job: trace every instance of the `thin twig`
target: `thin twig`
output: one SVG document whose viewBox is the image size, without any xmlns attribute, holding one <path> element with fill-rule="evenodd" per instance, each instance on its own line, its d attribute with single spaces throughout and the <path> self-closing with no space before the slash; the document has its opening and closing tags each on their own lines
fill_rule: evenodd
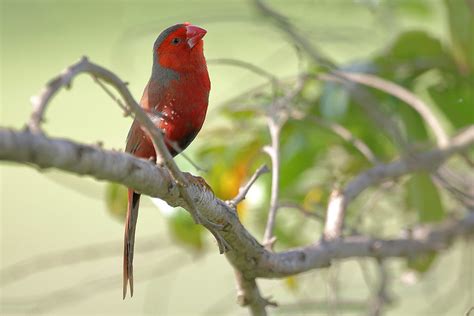
<svg viewBox="0 0 474 316">
<path fill-rule="evenodd" d="M 269 212 L 263 239 L 263 243 L 268 249 L 272 249 L 275 242 L 276 238 L 273 234 L 274 227 L 276 223 L 276 215 L 278 210 L 279 198 L 280 164 L 280 134 L 283 127 L 289 117 L 290 111 L 290 107 L 294 100 L 299 94 L 301 92 L 308 77 L 304 75 L 300 75 L 297 79 L 295 86 L 284 95 L 273 102 L 267 112 L 267 121 L 268 129 L 270 134 L 271 142 L 271 146 L 265 146 L 263 149 L 270 157 L 272 164 L 272 175 L 271 194 Z"/>
<path fill-rule="evenodd" d="M 474 125 L 466 128 L 449 142 L 449 144 L 442 149 L 425 152 L 417 154 L 411 154 L 410 156 L 388 164 L 380 164 L 360 174 L 348 183 L 346 187 L 342 192 L 338 192 L 332 196 L 328 204 L 328 215 L 326 220 L 327 232 L 329 238 L 339 237 L 343 227 L 346 208 L 349 203 L 364 190 L 368 187 L 388 179 L 393 179 L 415 171 L 426 171 L 430 172 L 434 171 L 454 152 L 462 152 L 474 144 Z"/>
<path fill-rule="evenodd" d="M 363 110 L 374 123 L 377 126 L 388 136 L 390 140 L 407 152 L 409 147 L 407 140 L 394 120 L 380 109 L 379 103 L 375 97 L 366 89 L 361 88 L 361 86 L 345 78 L 334 72 L 332 73 L 321 74 L 316 77 L 320 80 L 339 83 L 350 93 L 351 97 L 355 100 L 357 105 Z"/>
<path fill-rule="evenodd" d="M 211 59 L 207 60 L 207 64 L 228 65 L 234 66 L 246 69 L 258 75 L 268 79 L 272 85 L 273 90 L 276 91 L 278 87 L 278 83 L 279 81 L 277 77 L 271 73 L 260 67 L 251 63 L 244 61 L 236 59 L 226 58 L 219 58 L 215 59 Z"/>
<path fill-rule="evenodd" d="M 374 296 L 373 300 L 369 307 L 369 316 L 379 316 L 383 315 L 384 307 L 392 301 L 388 293 L 389 284 L 390 278 L 385 262 L 382 260 L 377 260 L 378 285 L 376 290 L 373 296 Z"/>
<path fill-rule="evenodd" d="M 304 36 L 298 32 L 285 16 L 282 15 L 270 7 L 262 0 L 253 0 L 257 8 L 262 14 L 265 17 L 271 17 L 276 25 L 281 29 L 284 30 L 291 42 L 295 43 L 299 46 L 305 51 L 321 66 L 327 69 L 331 70 L 336 68 L 335 64 L 312 45 L 307 36 Z"/>
<path fill-rule="evenodd" d="M 258 168 L 250 179 L 245 186 L 239 188 L 239 191 L 237 195 L 231 200 L 227 201 L 227 202 L 230 206 L 234 208 L 241 202 L 245 199 L 248 192 L 252 186 L 260 176 L 270 171 L 267 165 L 262 165 L 262 166 Z"/>
<path fill-rule="evenodd" d="M 342 83 L 348 90 L 351 95 L 357 103 L 383 131 L 387 132 L 395 142 L 405 148 L 407 147 L 407 142 L 398 127 L 392 119 L 380 111 L 375 100 L 368 92 L 356 88 L 355 84 L 340 75 L 336 72 L 337 68 L 336 64 L 333 62 L 311 43 L 307 37 L 298 32 L 290 20 L 266 4 L 264 0 L 254 0 L 254 4 L 264 17 L 269 17 L 276 26 L 287 35 L 290 42 L 296 44 L 304 50 L 315 63 L 327 69 L 331 74 L 320 76 L 320 79 L 334 81 Z"/>
<path fill-rule="evenodd" d="M 280 150 L 279 148 L 281 125 L 274 120 L 269 118 L 268 123 L 271 139 L 271 147 L 267 146 L 263 149 L 270 157 L 272 164 L 272 174 L 271 195 L 269 213 L 264 235 L 263 240 L 264 245 L 269 249 L 272 249 L 275 240 L 273 235 L 273 231 L 275 224 L 276 215 L 278 207 L 279 191 L 280 163 Z"/>
<path fill-rule="evenodd" d="M 306 119 L 311 121 L 322 127 L 331 131 L 352 145 L 370 162 L 375 165 L 378 161 L 375 155 L 369 147 L 361 139 L 356 137 L 347 129 L 343 126 L 334 122 L 330 122 L 314 115 L 308 115 L 300 111 L 295 110 L 291 114 L 291 118 L 299 120 L 302 120 Z"/>
</svg>

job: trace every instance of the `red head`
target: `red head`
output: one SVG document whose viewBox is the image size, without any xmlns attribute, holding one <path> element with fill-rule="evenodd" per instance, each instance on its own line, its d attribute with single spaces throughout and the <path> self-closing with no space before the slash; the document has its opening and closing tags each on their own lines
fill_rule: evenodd
<svg viewBox="0 0 474 316">
<path fill-rule="evenodd" d="M 168 68 L 178 72 L 185 72 L 190 71 L 204 67 L 206 65 L 203 53 L 203 41 L 202 39 L 206 33 L 206 30 L 186 22 L 186 23 L 174 25 L 163 31 L 157 39 L 154 46 L 154 52 L 155 60 L 161 67 Z"/>
</svg>

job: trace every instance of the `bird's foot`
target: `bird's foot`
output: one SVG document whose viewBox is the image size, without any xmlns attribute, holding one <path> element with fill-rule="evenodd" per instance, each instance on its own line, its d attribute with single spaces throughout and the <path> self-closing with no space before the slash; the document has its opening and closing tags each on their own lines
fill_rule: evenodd
<svg viewBox="0 0 474 316">
<path fill-rule="evenodd" d="M 184 175 L 188 181 L 201 187 L 205 187 L 211 192 L 214 194 L 213 190 L 205 180 L 205 179 L 199 176 L 195 176 L 187 172 L 183 172 Z"/>
<path fill-rule="evenodd" d="M 198 209 L 194 209 L 194 210 L 191 214 L 196 224 L 200 224 L 204 226 L 212 233 L 216 240 L 221 254 L 226 252 L 231 249 L 230 245 L 224 240 L 219 231 L 222 231 L 225 227 L 225 225 L 213 222 L 202 216 Z M 190 173 L 184 172 L 184 175 L 188 181 L 192 183 L 202 187 L 206 187 L 210 192 L 214 193 L 212 189 L 202 177 L 198 176 L 191 175 Z"/>
</svg>

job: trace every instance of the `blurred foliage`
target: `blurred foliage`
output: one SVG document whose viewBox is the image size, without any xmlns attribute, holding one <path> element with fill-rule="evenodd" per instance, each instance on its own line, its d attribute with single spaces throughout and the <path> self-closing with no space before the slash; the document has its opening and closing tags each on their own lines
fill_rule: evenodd
<svg viewBox="0 0 474 316">
<path fill-rule="evenodd" d="M 204 242 L 204 228 L 200 225 L 196 225 L 191 217 L 187 212 L 180 208 L 174 212 L 170 215 L 168 222 L 171 234 L 175 241 L 182 245 L 187 247 L 197 252 L 204 250 L 205 243 Z"/>
<path fill-rule="evenodd" d="M 107 210 L 113 217 L 117 218 L 122 221 L 125 221 L 127 209 L 128 201 L 128 192 L 127 188 L 122 185 L 115 183 L 108 183 L 106 187 L 105 194 L 105 199 Z"/>
<path fill-rule="evenodd" d="M 416 92 L 452 130 L 456 130 L 474 122 L 473 113 L 473 36 L 472 13 L 457 1 L 446 1 L 452 41 L 446 43 L 424 31 L 410 30 L 400 34 L 384 49 L 373 55 L 370 59 L 339 66 L 345 70 L 372 73 Z M 342 184 L 369 167 L 370 163 L 353 146 L 323 127 L 304 119 L 300 120 L 290 120 L 284 125 L 281 135 L 281 163 L 280 200 L 292 200 L 308 209 L 316 209 L 327 203 L 333 184 Z M 303 111 L 307 119 L 315 116 L 328 122 L 334 122 L 343 126 L 369 146 L 380 161 L 389 161 L 409 150 L 415 150 L 435 143 L 431 131 L 417 112 L 396 98 L 380 91 L 370 90 L 372 96 L 384 114 L 396 123 L 411 148 L 403 148 L 384 133 L 356 103 L 346 89 L 337 83 L 307 80 L 304 88 L 292 106 Z M 258 150 L 270 142 L 264 116 L 265 111 L 276 95 L 269 83 L 222 106 L 221 113 L 227 120 L 225 126 L 216 131 L 215 136 L 198 154 L 198 160 L 213 162 L 208 180 L 218 196 L 233 197 L 253 166 L 252 161 L 269 160 Z M 403 183 L 405 206 L 391 205 L 404 224 L 435 222 L 444 219 L 448 214 L 446 202 L 438 188 L 428 174 L 415 174 Z M 305 235 L 303 228 L 308 219 L 294 212 L 293 216 L 299 219 L 277 221 L 275 232 L 280 247 L 296 246 L 314 239 L 314 233 Z M 271 179 L 259 179 L 259 185 L 264 191 L 265 202 L 249 211 L 260 234 L 263 230 L 266 220 Z M 436 253 L 406 260 L 408 268 L 421 272 L 427 271 L 436 258 Z M 281 91 L 292 88 L 294 81 L 280 80 Z M 321 70 L 310 62 L 306 73 L 317 75 Z M 406 1 L 408 7 L 415 10 L 425 10 L 412 1 Z M 295 280 L 287 280 L 288 286 L 293 288 Z M 350 207 L 348 217 L 349 222 L 352 216 Z"/>
</svg>

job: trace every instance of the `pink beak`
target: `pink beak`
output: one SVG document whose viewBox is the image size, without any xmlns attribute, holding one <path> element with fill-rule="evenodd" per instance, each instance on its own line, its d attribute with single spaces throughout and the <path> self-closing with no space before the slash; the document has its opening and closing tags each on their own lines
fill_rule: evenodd
<svg viewBox="0 0 474 316">
<path fill-rule="evenodd" d="M 187 39 L 187 43 L 190 48 L 192 48 L 204 37 L 207 32 L 206 30 L 196 26 L 192 25 L 186 25 L 186 31 L 187 29 L 186 35 Z"/>
</svg>

